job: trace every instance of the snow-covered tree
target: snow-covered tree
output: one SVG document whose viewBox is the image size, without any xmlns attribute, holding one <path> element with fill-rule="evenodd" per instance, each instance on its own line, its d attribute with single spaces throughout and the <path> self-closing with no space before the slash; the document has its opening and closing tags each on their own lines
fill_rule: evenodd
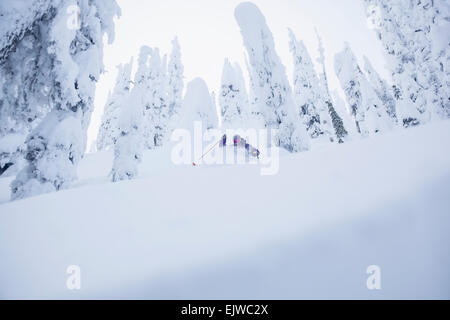
<svg viewBox="0 0 450 320">
<path fill-rule="evenodd" d="M 1 56 L 1 67 L 3 74 L 11 73 L 4 67 L 6 60 L 22 62 L 21 79 L 30 79 L 26 91 L 19 92 L 20 96 L 33 104 L 26 103 L 18 108 L 28 107 L 32 116 L 31 121 L 44 105 L 52 109 L 31 132 L 26 141 L 26 155 L 27 165 L 17 176 L 11 186 L 13 199 L 59 190 L 68 187 L 76 178 L 76 168 L 86 149 L 86 133 L 92 110 L 96 84 L 103 69 L 103 37 L 106 32 L 110 41 L 114 40 L 114 17 L 120 14 L 120 10 L 115 1 L 90 0 L 66 1 L 54 0 L 44 1 L 20 2 L 22 10 L 26 11 L 27 18 L 16 24 L 17 28 L 8 33 L 7 40 L 2 39 Z M 30 63 L 31 68 L 23 68 L 23 61 Z"/>
<path fill-rule="evenodd" d="M 301 120 L 299 114 L 296 112 L 291 89 L 285 70 L 285 68 L 276 52 L 274 43 L 273 36 L 267 25 L 265 18 L 257 7 L 253 3 L 245 2 L 238 5 L 235 11 L 235 17 L 240 28 L 248 56 L 248 62 L 251 70 L 250 72 L 252 88 L 252 95 L 255 100 L 255 104 L 259 110 L 265 122 L 265 127 L 279 130 L 277 138 L 278 145 L 293 153 L 309 149 L 309 138 L 304 124 Z"/>
<path fill-rule="evenodd" d="M 333 104 L 334 108 L 339 115 L 341 120 L 342 120 L 343 126 L 347 132 L 346 137 L 347 140 L 355 138 L 359 135 L 357 131 L 356 124 L 349 111 L 347 107 L 344 98 L 343 100 L 337 91 L 338 90 L 334 90 L 331 94 L 333 100 Z"/>
<path fill-rule="evenodd" d="M 0 141 L 0 174 L 14 165 L 16 171 L 23 167 L 26 148 L 25 141 L 28 135 L 46 115 L 52 107 L 52 102 L 49 98 L 50 92 L 54 79 L 47 70 L 52 63 L 52 56 L 46 50 L 49 45 L 46 33 L 46 29 L 55 14 L 50 14 L 52 1 L 29 2 L 9 1 L 0 1 Z"/>
<path fill-rule="evenodd" d="M 113 92 L 109 94 L 105 107 L 101 125 L 99 131 L 97 141 L 97 150 L 105 150 L 114 145 L 114 141 L 118 134 L 118 121 L 122 105 L 128 100 L 131 87 L 131 75 L 133 62 L 132 58 L 128 64 L 118 66 L 118 72 L 115 86 Z"/>
<path fill-rule="evenodd" d="M 162 146 L 168 137 L 170 116 L 167 93 L 165 68 L 160 56 L 159 50 L 156 48 L 151 52 L 147 75 L 146 76 L 146 91 L 144 95 L 145 115 L 144 143 L 146 148 L 151 149 Z"/>
<path fill-rule="evenodd" d="M 367 136 L 370 134 L 366 124 L 366 111 L 363 105 L 362 96 L 359 79 L 360 74 L 356 62 L 353 58 L 353 55 L 349 52 L 349 48 L 347 46 L 344 51 L 335 55 L 335 68 L 336 74 L 340 82 L 342 88 L 345 93 L 348 103 L 350 107 L 351 113 L 354 118 L 358 131 L 363 136 Z"/>
<path fill-rule="evenodd" d="M 248 102 L 247 104 L 248 108 L 247 114 L 249 115 L 248 120 L 248 127 L 258 128 L 260 129 L 265 127 L 265 121 L 261 112 L 261 111 L 256 93 L 257 92 L 256 88 L 257 84 L 254 82 L 257 80 L 257 76 L 254 74 L 254 70 L 251 67 L 249 63 L 248 58 L 246 54 L 244 54 L 244 59 L 247 73 L 249 80 L 249 87 L 247 92 Z M 241 74 L 243 75 L 242 70 L 239 66 Z M 243 85 L 245 88 L 245 83 Z"/>
<path fill-rule="evenodd" d="M 246 110 L 242 110 L 247 114 L 249 114 L 250 110 L 249 106 L 248 108 L 249 98 L 246 82 L 245 81 L 244 74 L 240 65 L 238 62 L 234 62 L 233 65 L 236 75 L 237 87 L 241 88 L 243 101 L 244 105 L 248 105 L 247 106 Z"/>
<path fill-rule="evenodd" d="M 113 182 L 132 179 L 138 175 L 138 166 L 142 158 L 142 152 L 149 135 L 144 132 L 148 129 L 147 107 L 152 103 L 153 91 L 149 90 L 151 83 L 151 67 L 150 62 L 152 55 L 154 58 L 154 50 L 147 46 L 142 46 L 139 53 L 137 70 L 134 79 L 134 86 L 126 97 L 121 105 L 118 120 L 118 124 L 117 128 L 118 132 L 114 145 L 114 162 L 111 174 Z M 153 65 L 158 61 L 153 60 Z"/>
<path fill-rule="evenodd" d="M 187 86 L 185 96 L 182 103 L 181 116 L 182 121 L 181 125 L 185 128 L 192 129 L 195 121 L 201 121 L 203 125 L 204 130 L 212 129 L 218 127 L 218 119 L 216 107 L 212 97 L 204 80 L 200 78 L 196 78 L 188 83 Z"/>
<path fill-rule="evenodd" d="M 221 112 L 222 126 L 225 128 L 235 128 L 233 129 L 244 128 L 248 116 L 247 114 L 248 110 L 248 99 L 245 87 L 244 80 L 242 76 L 242 72 L 238 64 L 232 65 L 231 64 L 228 59 L 225 59 L 222 75 L 221 86 L 221 91 L 219 97 L 219 104 Z"/>
<path fill-rule="evenodd" d="M 181 50 L 180 45 L 176 37 L 172 42 L 172 52 L 171 52 L 167 70 L 168 84 L 167 91 L 168 89 L 168 103 L 170 115 L 171 116 L 174 114 L 178 114 L 180 110 L 182 101 L 182 97 L 184 86 L 184 67 L 182 63 L 181 56 Z"/>
<path fill-rule="evenodd" d="M 335 68 L 336 74 L 345 93 L 351 110 L 351 113 L 355 120 L 358 131 L 363 137 L 391 128 L 391 121 L 382 103 L 369 83 L 360 68 L 355 57 L 347 42 L 343 51 L 335 55 Z"/>
<path fill-rule="evenodd" d="M 144 96 L 142 91 L 145 90 L 145 86 L 136 85 L 128 96 L 123 101 L 117 123 L 118 134 L 115 139 L 114 148 L 114 158 L 113 167 L 111 173 L 112 181 L 116 182 L 124 180 L 130 180 L 136 178 L 138 174 L 138 166 L 142 159 L 143 142 L 142 138 L 143 126 L 143 117 L 144 113 L 142 97 Z"/>
<path fill-rule="evenodd" d="M 149 60 L 151 55 L 153 51 L 150 47 L 146 46 L 142 46 L 140 49 L 137 68 L 134 79 L 134 84 L 138 86 L 138 84 L 143 87 L 147 86 L 148 77 L 149 69 Z M 141 92 L 143 93 L 146 91 L 144 90 Z"/>
<path fill-rule="evenodd" d="M 364 56 L 364 67 L 368 80 L 370 84 L 385 107 L 387 112 L 394 122 L 397 122 L 396 107 L 395 100 L 390 87 L 385 80 L 383 80 L 377 72 L 372 66 L 370 62 L 366 56 Z"/>
<path fill-rule="evenodd" d="M 290 42 L 289 43 L 290 50 L 293 56 L 294 64 L 293 80 L 294 86 L 294 97 L 299 113 L 304 121 L 308 132 L 312 139 L 318 139 L 328 141 L 334 141 L 334 130 L 325 97 L 322 96 L 323 91 L 320 87 L 321 85 L 308 51 L 303 42 L 297 40 L 291 29 L 289 29 Z"/>
<path fill-rule="evenodd" d="M 368 14 L 373 26 L 387 53 L 389 65 L 392 74 L 394 86 L 394 96 L 397 101 L 397 117 L 404 127 L 408 127 L 429 121 L 434 116 L 446 117 L 450 116 L 449 75 L 450 43 L 448 35 L 450 31 L 450 4 L 445 0 L 409 0 L 399 1 L 377 0 L 365 0 Z"/>
<path fill-rule="evenodd" d="M 344 143 L 348 135 L 348 133 L 343 120 L 339 114 L 336 110 L 334 106 L 332 98 L 330 94 L 328 83 L 328 78 L 325 63 L 325 51 L 321 37 L 316 28 L 315 32 L 318 40 L 319 52 L 319 56 L 317 60 L 321 67 L 322 71 L 319 77 L 321 86 L 320 86 L 322 93 L 321 95 L 325 101 L 325 103 L 328 107 L 329 113 L 331 118 L 335 133 L 339 143 Z"/>
</svg>

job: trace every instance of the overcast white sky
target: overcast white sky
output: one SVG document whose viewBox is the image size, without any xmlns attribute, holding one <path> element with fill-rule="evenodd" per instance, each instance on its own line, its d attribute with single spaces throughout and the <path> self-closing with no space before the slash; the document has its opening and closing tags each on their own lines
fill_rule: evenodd
<svg viewBox="0 0 450 320">
<path fill-rule="evenodd" d="M 243 42 L 234 15 L 234 9 L 242 0 L 117 0 L 122 9 L 122 17 L 116 22 L 116 38 L 113 45 L 105 47 L 104 61 L 107 72 L 101 79 L 98 86 L 94 111 L 88 137 L 91 144 L 96 137 L 108 91 L 113 89 L 116 73 L 116 66 L 121 63 L 128 62 L 131 56 L 137 56 L 140 46 L 145 45 L 160 48 L 162 54 L 170 52 L 172 38 L 178 36 L 182 50 L 182 57 L 185 68 L 186 83 L 198 76 L 205 79 L 211 91 L 219 91 L 223 62 L 226 57 L 241 63 L 245 74 L 244 51 Z M 299 39 L 303 39 L 314 61 L 318 53 L 314 26 L 318 29 L 322 37 L 326 51 L 327 64 L 331 89 L 340 88 L 334 73 L 333 62 L 335 53 L 342 49 L 344 41 L 348 41 L 361 62 L 362 56 L 366 55 L 383 76 L 387 76 L 381 45 L 377 39 L 374 32 L 368 28 L 362 0 L 253 0 L 264 14 L 274 37 L 277 51 L 287 69 L 289 78 L 291 80 L 292 58 L 289 52 L 287 27 L 291 28 Z"/>
</svg>

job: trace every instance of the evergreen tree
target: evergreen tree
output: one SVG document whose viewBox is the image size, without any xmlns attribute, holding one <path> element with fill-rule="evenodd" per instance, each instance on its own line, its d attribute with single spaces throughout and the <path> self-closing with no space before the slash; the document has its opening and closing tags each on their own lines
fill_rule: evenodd
<svg viewBox="0 0 450 320">
<path fill-rule="evenodd" d="M 186 92 L 182 104 L 181 117 L 182 121 L 181 125 L 185 128 L 189 129 L 193 128 L 195 120 L 202 122 L 203 128 L 205 130 L 213 129 L 218 127 L 218 120 L 216 107 L 212 97 L 204 80 L 200 78 L 196 78 L 187 84 Z"/>
<path fill-rule="evenodd" d="M 334 130 L 326 101 L 326 97 L 322 97 L 321 85 L 308 51 L 303 42 L 297 40 L 293 32 L 289 28 L 290 44 L 290 50 L 293 56 L 294 64 L 293 82 L 294 84 L 294 99 L 298 108 L 298 111 L 305 123 L 308 133 L 312 139 L 318 139 L 330 141 L 334 141 Z"/>
<path fill-rule="evenodd" d="M 114 38 L 114 16 L 120 14 L 120 10 L 115 1 L 106 2 L 101 0 L 55 1 L 34 2 L 29 4 L 41 6 L 31 18 L 22 22 L 5 46 L 1 48 L 1 67 L 3 74 L 11 72 L 4 69 L 5 60 L 32 61 L 33 68 L 22 68 L 21 78 L 28 78 L 34 84 L 30 87 L 22 85 L 27 92 L 20 93 L 21 98 L 34 102 L 28 105 L 32 118 L 39 119 L 41 105 L 48 106 L 51 110 L 30 133 L 26 141 L 26 155 L 27 165 L 16 177 L 11 186 L 13 199 L 16 199 L 67 188 L 77 177 L 76 168 L 86 149 L 86 134 L 92 110 L 96 84 L 103 69 L 102 59 L 103 55 L 103 37 L 106 32 L 111 42 Z M 67 13 L 72 5 L 78 5 L 80 13 L 75 16 L 80 22 L 76 25 L 69 25 Z M 32 48 L 27 51 L 25 47 Z"/>
<path fill-rule="evenodd" d="M 118 72 L 114 89 L 112 94 L 110 93 L 108 97 L 103 116 L 101 126 L 100 125 L 97 141 L 97 150 L 105 150 L 114 145 L 114 141 L 118 133 L 118 121 L 122 106 L 128 99 L 131 88 L 131 75 L 133 60 L 132 60 L 127 64 L 118 66 Z"/>
<path fill-rule="evenodd" d="M 184 88 L 184 67 L 181 60 L 181 50 L 180 45 L 176 37 L 172 42 L 172 51 L 170 55 L 167 72 L 168 76 L 168 101 L 169 111 L 171 116 L 178 113 L 181 107 L 183 90 Z"/>
<path fill-rule="evenodd" d="M 364 137 L 390 128 L 390 121 L 386 111 L 382 103 L 362 72 L 353 53 L 346 42 L 344 50 L 335 56 L 335 66 L 336 74 L 346 95 L 351 111 L 352 116 L 354 117 L 358 132 Z"/>
<path fill-rule="evenodd" d="M 168 137 L 169 129 L 169 122 L 170 118 L 167 94 L 166 79 L 166 75 L 164 72 L 164 65 L 157 48 L 151 51 L 148 69 L 148 73 L 146 76 L 146 91 L 144 95 L 145 115 L 144 143 L 146 148 L 151 149 L 162 146 Z"/>
<path fill-rule="evenodd" d="M 450 13 L 448 0 L 426 0 L 422 1 L 412 0 L 398 1 L 376 0 L 365 0 L 369 17 L 387 53 L 394 84 L 394 96 L 397 101 L 397 116 L 405 128 L 429 121 L 434 116 L 445 117 L 450 116 L 449 75 L 449 63 L 450 55 L 449 51 Z"/>
<path fill-rule="evenodd" d="M 246 2 L 239 4 L 235 11 L 235 17 L 240 27 L 244 42 L 247 51 L 249 64 L 251 71 L 253 95 L 255 99 L 255 103 L 265 122 L 265 127 L 271 129 L 278 129 L 277 144 L 289 151 L 293 152 L 297 152 L 309 149 L 309 138 L 304 125 L 295 109 L 291 88 L 286 75 L 285 68 L 276 52 L 274 43 L 273 36 L 267 25 L 265 18 L 257 7 L 253 3 Z"/>
<path fill-rule="evenodd" d="M 112 182 L 135 179 L 138 175 L 138 166 L 142 159 L 142 155 L 143 143 L 142 139 L 143 125 L 143 115 L 144 113 L 142 101 L 143 92 L 146 88 L 138 83 L 121 105 L 117 126 L 118 134 L 114 142 L 114 160 L 111 174 Z"/>
<path fill-rule="evenodd" d="M 336 90 L 331 93 L 331 94 L 333 101 L 333 105 L 336 111 L 339 115 L 344 127 L 345 127 L 347 134 L 346 133 L 346 138 L 347 140 L 352 139 L 358 136 L 356 125 L 354 120 L 349 112 L 344 99 L 342 99 L 338 92 Z"/>
<path fill-rule="evenodd" d="M 245 90 L 244 81 L 242 77 L 242 72 L 238 64 L 232 66 L 228 59 L 225 59 L 222 76 L 222 80 L 221 91 L 219 97 L 219 104 L 221 112 L 222 126 L 226 128 L 235 128 L 233 129 L 243 128 L 246 122 L 247 116 L 246 112 L 248 100 L 247 94 Z"/>
<path fill-rule="evenodd" d="M 148 147 L 145 140 L 150 138 L 152 132 L 149 128 L 148 117 L 148 108 L 150 108 L 153 97 L 153 91 L 149 89 L 151 87 L 152 73 L 154 79 L 155 71 L 155 64 L 157 64 L 155 57 L 159 57 L 159 51 L 154 56 L 154 50 L 147 46 L 142 46 L 139 53 L 137 69 L 134 78 L 134 85 L 124 100 L 119 110 L 118 125 L 118 134 L 114 144 L 114 161 L 111 173 L 112 181 L 114 182 L 133 179 L 138 176 L 138 167 L 142 159 L 142 154 L 144 147 Z M 152 58 L 154 63 L 149 63 Z M 151 71 L 153 67 L 153 74 Z"/>
<path fill-rule="evenodd" d="M 319 49 L 319 57 L 316 61 L 321 65 L 322 71 L 320 75 L 320 79 L 322 94 L 321 96 L 325 99 L 325 103 L 328 107 L 329 112 L 338 142 L 341 143 L 345 142 L 348 135 L 347 130 L 341 117 L 334 107 L 332 98 L 331 97 L 328 85 L 328 78 L 325 65 L 325 52 L 321 38 L 316 28 L 315 32 L 318 39 Z"/>
<path fill-rule="evenodd" d="M 247 55 L 244 53 L 244 58 L 247 72 L 249 79 L 249 88 L 247 94 L 248 98 L 248 102 L 247 104 L 248 108 L 247 112 L 249 116 L 248 121 L 248 126 L 256 128 L 265 128 L 265 121 L 262 114 L 256 93 L 257 93 L 255 80 L 258 78 L 254 74 L 254 70 L 250 66 Z"/>
<path fill-rule="evenodd" d="M 14 7 L 16 3 L 8 2 L 0 3 L 0 15 L 2 22 L 0 34 L 0 175 L 14 165 L 16 171 L 22 169 L 25 164 L 24 159 L 26 151 L 25 140 L 29 134 L 39 123 L 52 108 L 52 101 L 49 97 L 54 80 L 54 76 L 47 71 L 53 62 L 53 56 L 46 50 L 50 44 L 46 31 L 54 18 L 55 14 L 52 1 L 22 3 L 24 11 Z"/>
<path fill-rule="evenodd" d="M 397 122 L 396 107 L 395 100 L 390 88 L 384 79 L 383 80 L 372 66 L 370 62 L 366 56 L 364 56 L 364 65 L 365 71 L 367 75 L 368 80 L 371 86 L 375 91 L 377 95 L 382 102 L 385 107 L 387 112 L 394 122 Z"/>
</svg>

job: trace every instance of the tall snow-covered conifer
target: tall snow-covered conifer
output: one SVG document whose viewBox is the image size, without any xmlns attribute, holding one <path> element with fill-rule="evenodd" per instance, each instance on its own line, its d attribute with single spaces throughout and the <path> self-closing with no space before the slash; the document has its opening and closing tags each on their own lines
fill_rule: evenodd
<svg viewBox="0 0 450 320">
<path fill-rule="evenodd" d="M 450 117 L 449 83 L 450 75 L 449 65 L 450 53 L 450 41 L 448 35 L 450 31 L 450 6 L 447 0 L 426 0 L 422 1 L 410 0 L 399 1 L 377 0 L 364 0 L 367 8 L 368 15 L 376 32 L 384 47 L 388 57 L 389 67 L 392 73 L 394 88 L 394 96 L 397 101 L 397 117 L 403 126 L 407 127 L 425 123 L 435 116 L 444 117 Z"/>
<path fill-rule="evenodd" d="M 204 80 L 200 78 L 196 78 L 187 84 L 186 92 L 182 104 L 181 117 L 182 121 L 181 125 L 187 129 L 192 129 L 196 120 L 202 122 L 203 128 L 205 130 L 216 128 L 218 127 L 218 119 L 216 107 L 212 97 Z"/>
<path fill-rule="evenodd" d="M 149 73 L 150 68 L 149 61 L 153 51 L 149 46 L 142 46 L 139 53 L 137 68 L 134 78 L 134 83 L 133 87 L 121 105 L 118 118 L 117 127 L 118 134 L 114 142 L 114 161 L 111 176 L 113 182 L 124 180 L 134 179 L 138 174 L 138 166 L 142 158 L 142 153 L 144 146 L 144 132 L 146 128 L 145 108 L 148 102 Z"/>
<path fill-rule="evenodd" d="M 146 148 L 151 149 L 162 146 L 168 137 L 169 129 L 169 122 L 170 118 L 167 94 L 166 79 L 165 68 L 160 56 L 159 50 L 156 48 L 152 50 L 148 68 L 148 73 L 146 76 L 146 91 L 144 95 L 145 111 L 145 118 L 144 141 Z"/>
<path fill-rule="evenodd" d="M 19 94 L 33 103 L 28 105 L 33 114 L 40 113 L 40 108 L 48 106 L 51 110 L 30 133 L 26 141 L 26 155 L 27 165 L 16 177 L 11 186 L 13 199 L 21 198 L 62 189 L 68 187 L 77 177 L 76 168 L 86 149 L 86 134 L 92 110 L 96 84 L 103 69 L 103 37 L 106 32 L 110 41 L 114 40 L 114 17 L 120 14 L 120 10 L 115 1 L 89 0 L 73 0 L 67 1 L 51 0 L 29 2 L 30 7 L 26 13 L 27 17 L 22 20 L 17 28 L 8 34 L 6 42 L 2 36 L 0 56 L 2 70 L 6 61 L 20 60 L 31 62 L 32 68 L 24 68 L 20 77 L 30 79 L 35 86 L 28 87 L 27 91 Z M 8 69 L 1 72 L 9 73 Z"/>
<path fill-rule="evenodd" d="M 129 95 L 131 88 L 131 76 L 133 61 L 132 59 L 128 64 L 118 66 L 118 72 L 115 86 L 113 92 L 108 97 L 105 107 L 101 125 L 99 131 L 97 141 L 97 150 L 104 150 L 113 146 L 118 133 L 118 121 L 121 111 L 122 106 L 128 101 Z"/>
<path fill-rule="evenodd" d="M 240 27 L 247 53 L 249 65 L 251 69 L 250 74 L 252 78 L 252 87 L 255 103 L 265 122 L 265 127 L 279 130 L 277 138 L 278 145 L 292 152 L 297 152 L 309 149 L 309 138 L 304 124 L 301 120 L 299 115 L 296 111 L 291 88 L 283 65 L 275 50 L 273 36 L 267 25 L 265 18 L 257 7 L 253 3 L 245 2 L 238 5 L 235 11 L 235 17 Z"/>
<path fill-rule="evenodd" d="M 168 104 L 169 108 L 170 116 L 172 116 L 179 113 L 181 107 L 183 90 L 184 88 L 184 67 L 182 63 L 181 56 L 181 50 L 178 38 L 175 38 L 172 42 L 172 51 L 170 55 L 167 71 L 168 83 Z"/>
<path fill-rule="evenodd" d="M 289 44 L 290 50 L 293 56 L 294 64 L 293 82 L 294 84 L 294 97 L 299 113 L 304 121 L 310 136 L 313 140 L 318 139 L 328 141 L 334 141 L 334 130 L 325 97 L 321 96 L 323 91 L 320 87 L 320 82 L 308 51 L 303 42 L 297 40 L 293 32 L 289 29 L 290 42 Z"/>
<path fill-rule="evenodd" d="M 391 91 L 391 87 L 387 83 L 386 81 L 382 79 L 375 69 L 372 66 L 370 62 L 366 56 L 364 56 L 364 68 L 369 82 L 372 87 L 375 91 L 377 95 L 384 105 L 387 112 L 394 122 L 398 121 L 397 120 L 396 109 L 396 105 L 394 97 Z"/>
<path fill-rule="evenodd" d="M 0 1 L 0 137 L 0 175 L 11 167 L 14 167 L 14 173 L 23 168 L 26 149 L 25 140 L 29 134 L 39 123 L 52 108 L 52 100 L 49 96 L 54 82 L 54 76 L 48 73 L 54 58 L 47 50 L 49 43 L 47 29 L 55 15 L 53 1 Z"/>
<path fill-rule="evenodd" d="M 344 50 L 335 56 L 335 68 L 336 74 L 345 93 L 351 110 L 351 113 L 355 120 L 358 131 L 363 137 L 391 128 L 391 121 L 383 104 L 376 94 L 358 65 L 356 58 L 346 42 Z"/>
<path fill-rule="evenodd" d="M 321 96 L 325 99 L 325 103 L 328 107 L 329 112 L 338 142 L 341 143 L 345 142 L 348 135 L 348 132 L 344 124 L 343 120 L 335 108 L 331 96 L 328 84 L 328 78 L 325 63 L 325 50 L 323 46 L 322 40 L 316 28 L 315 31 L 318 40 L 319 52 L 319 56 L 317 61 L 321 65 L 322 71 L 319 76 L 321 86 L 320 87 L 322 92 Z"/>
<path fill-rule="evenodd" d="M 342 120 L 343 125 L 345 128 L 347 133 L 346 138 L 347 140 L 352 139 L 360 135 L 358 133 L 357 131 L 356 124 L 347 107 L 344 98 L 343 100 L 337 91 L 338 90 L 334 90 L 331 94 L 333 101 L 333 105 L 336 111 L 339 115 Z"/>
<path fill-rule="evenodd" d="M 238 64 L 232 65 L 231 64 L 228 59 L 225 59 L 222 75 L 221 85 L 221 89 L 219 97 L 219 104 L 221 112 L 222 126 L 225 128 L 232 128 L 236 129 L 240 128 L 244 128 L 248 119 L 248 99 L 245 87 L 244 80 L 242 76 L 242 72 Z"/>
<path fill-rule="evenodd" d="M 125 180 L 130 180 L 136 178 L 138 174 L 138 166 L 142 158 L 143 140 L 142 142 L 143 120 L 144 109 L 141 100 L 143 87 L 136 85 L 128 96 L 123 100 L 117 120 L 117 135 L 114 141 L 114 160 L 113 167 L 111 171 L 111 177 L 113 182 Z"/>
<path fill-rule="evenodd" d="M 136 178 L 138 174 L 138 166 L 142 159 L 143 143 L 142 135 L 143 129 L 143 117 L 144 113 L 142 101 L 142 92 L 146 88 L 139 85 L 136 85 L 128 96 L 123 100 L 117 122 L 117 136 L 114 140 L 114 160 L 111 175 L 112 181 L 116 182 L 124 180 L 130 180 Z"/>
</svg>

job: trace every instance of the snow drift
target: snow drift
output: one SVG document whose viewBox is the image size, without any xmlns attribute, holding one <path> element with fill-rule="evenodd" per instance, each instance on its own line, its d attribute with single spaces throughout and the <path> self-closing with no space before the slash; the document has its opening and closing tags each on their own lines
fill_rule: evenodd
<svg viewBox="0 0 450 320">
<path fill-rule="evenodd" d="M 343 145 L 330 145 L 300 154 L 282 154 L 279 175 L 261 177 L 256 166 L 175 167 L 170 163 L 170 149 L 147 151 L 140 168 L 141 179 L 112 184 L 107 177 L 112 164 L 112 153 L 104 152 L 88 155 L 79 166 L 80 183 L 73 189 L 0 205 L 0 298 L 121 298 L 222 299 L 337 298 L 450 298 L 450 257 L 449 253 L 450 224 L 448 191 L 450 187 L 450 155 L 447 144 L 450 138 L 450 122 L 446 121 L 403 131 L 397 131 L 369 139 L 352 141 Z M 81 269 L 81 291 L 71 291 L 66 288 L 66 268 L 77 264 Z M 382 290 L 368 290 L 366 268 L 377 264 L 381 269 Z M 7 191 L 7 180 L 0 179 L 1 199 Z"/>
</svg>

